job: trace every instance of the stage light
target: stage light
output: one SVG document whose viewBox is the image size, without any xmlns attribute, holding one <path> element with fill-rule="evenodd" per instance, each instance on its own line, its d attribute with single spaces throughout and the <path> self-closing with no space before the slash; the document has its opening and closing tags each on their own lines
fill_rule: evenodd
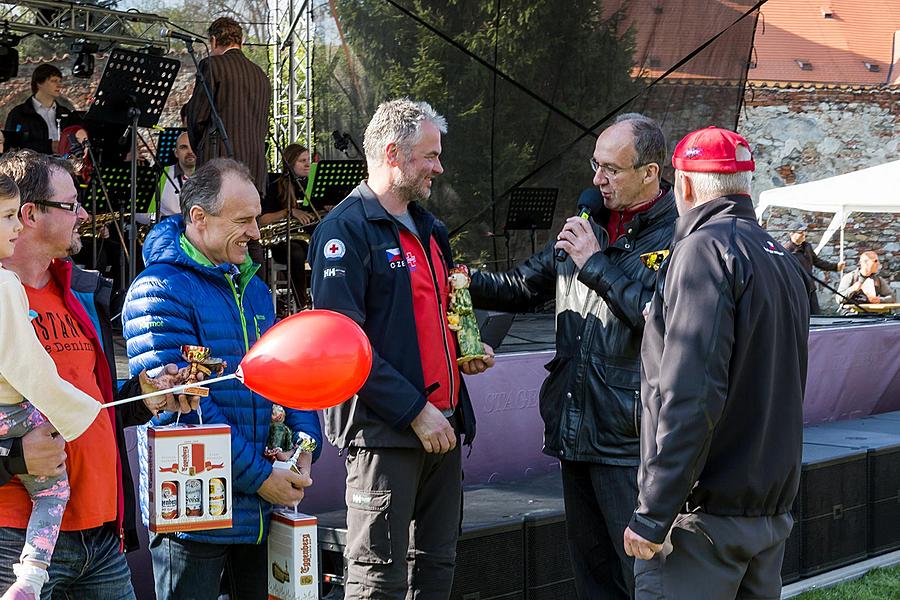
<svg viewBox="0 0 900 600">
<path fill-rule="evenodd" d="M 95 63 L 94 53 L 98 51 L 99 47 L 96 43 L 83 41 L 72 44 L 71 49 L 72 53 L 77 53 L 72 69 L 72 75 L 77 78 L 89 78 L 93 75 Z"/>
<path fill-rule="evenodd" d="M 5 82 L 18 75 L 18 51 L 14 48 L 19 42 L 21 38 L 11 34 L 6 29 L 0 36 L 0 82 Z"/>
</svg>

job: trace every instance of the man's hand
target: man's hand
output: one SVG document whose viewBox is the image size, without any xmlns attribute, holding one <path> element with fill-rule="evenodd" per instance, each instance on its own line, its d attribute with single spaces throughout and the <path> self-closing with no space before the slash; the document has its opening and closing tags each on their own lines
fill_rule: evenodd
<svg viewBox="0 0 900 600">
<path fill-rule="evenodd" d="M 483 342 L 484 352 L 487 358 L 481 359 L 473 359 L 463 364 L 461 368 L 466 375 L 475 375 L 481 373 L 495 365 L 494 354 L 493 348 Z"/>
<path fill-rule="evenodd" d="M 263 499 L 274 505 L 289 506 L 294 507 L 302 501 L 305 493 L 304 489 L 312 485 L 312 478 L 307 474 L 298 474 L 288 469 L 275 468 L 259 488 L 257 492 Z"/>
<path fill-rule="evenodd" d="M 299 221 L 301 225 L 307 225 L 315 221 L 315 217 L 312 213 L 296 208 L 292 210 L 292 214 L 295 219 Z"/>
<path fill-rule="evenodd" d="M 837 263 L 837 271 L 842 271 L 844 270 L 846 265 L 846 261 L 841 261 Z"/>
<path fill-rule="evenodd" d="M 456 447 L 456 435 L 448 419 L 431 403 L 426 402 L 425 406 L 412 422 L 411 425 L 414 431 L 419 438 L 426 452 L 443 454 L 448 452 Z"/>
<path fill-rule="evenodd" d="M 49 422 L 43 424 L 27 433 L 22 437 L 22 445 L 24 457 L 28 474 L 36 476 L 58 477 L 64 472 L 66 459 L 65 442 Z"/>
<path fill-rule="evenodd" d="M 588 220 L 578 217 L 569 217 L 559 235 L 555 248 L 565 250 L 580 270 L 591 256 L 600 250 L 600 246 Z"/>
<path fill-rule="evenodd" d="M 149 378 L 145 370 L 140 373 L 139 377 L 142 393 L 150 393 L 155 391 L 168 389 L 182 384 L 186 381 L 190 367 L 179 369 L 176 364 L 168 363 L 156 378 Z M 199 406 L 200 397 L 181 394 L 176 397 L 172 394 L 162 395 L 144 399 L 145 406 L 155 415 L 162 411 L 186 413 L 196 410 Z M 202 380 L 204 376 L 202 372 L 197 374 L 198 380 Z"/>
<path fill-rule="evenodd" d="M 648 560 L 652 559 L 654 555 L 662 550 L 663 545 L 650 542 L 632 531 L 629 527 L 624 530 L 624 548 L 627 555 L 644 560 Z"/>
<path fill-rule="evenodd" d="M 869 277 L 864 280 L 861 285 L 861 290 L 867 297 L 869 303 L 880 303 L 880 299 L 877 294 L 875 286 L 875 282 L 873 278 Z"/>
</svg>

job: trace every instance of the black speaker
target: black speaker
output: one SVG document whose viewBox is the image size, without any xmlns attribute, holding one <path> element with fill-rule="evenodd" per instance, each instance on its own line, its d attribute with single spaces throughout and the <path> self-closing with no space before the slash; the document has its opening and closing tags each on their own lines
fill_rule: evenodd
<svg viewBox="0 0 900 600">
<path fill-rule="evenodd" d="M 457 562 L 450 596 L 450 600 L 525 600 L 524 573 L 524 551 L 523 518 L 519 506 L 518 495 L 513 491 L 485 487 L 465 489 L 463 496 L 463 514 L 462 529 L 457 548 Z"/>
<path fill-rule="evenodd" d="M 878 417 L 832 423 L 815 427 L 817 439 L 828 435 L 828 441 L 814 442 L 866 449 L 868 465 L 868 487 L 869 521 L 867 546 L 870 557 L 900 548 L 900 422 L 892 415 L 886 415 L 883 419 Z"/>
<path fill-rule="evenodd" d="M 526 596 L 528 600 L 577 600 L 573 571 L 571 564 L 567 540 L 564 509 L 557 510 L 549 509 L 539 510 L 526 514 L 524 519 L 525 531 L 525 574 Z"/>
<path fill-rule="evenodd" d="M 860 560 L 867 556 L 867 544 L 866 533 L 868 521 L 866 450 L 804 443 L 798 506 L 794 514 L 799 525 L 800 553 L 800 574 L 805 577 Z"/>
<path fill-rule="evenodd" d="M 317 514 L 318 523 L 317 534 L 319 549 L 319 561 L 321 588 L 320 598 L 330 600 L 339 600 L 344 598 L 343 586 L 346 575 L 343 553 L 346 543 L 346 509 Z"/>
</svg>

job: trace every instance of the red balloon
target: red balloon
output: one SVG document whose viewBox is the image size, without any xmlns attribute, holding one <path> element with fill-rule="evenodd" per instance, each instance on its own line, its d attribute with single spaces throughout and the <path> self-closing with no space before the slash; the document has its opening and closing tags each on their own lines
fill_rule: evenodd
<svg viewBox="0 0 900 600">
<path fill-rule="evenodd" d="M 307 310 L 284 319 L 263 334 L 244 357 L 237 371 L 238 376 L 247 387 L 278 404 L 294 409 L 313 410 L 328 408 L 339 404 L 352 397 L 362 386 L 369 374 L 372 364 L 372 347 L 361 327 L 346 315 L 326 310 Z"/>
</svg>

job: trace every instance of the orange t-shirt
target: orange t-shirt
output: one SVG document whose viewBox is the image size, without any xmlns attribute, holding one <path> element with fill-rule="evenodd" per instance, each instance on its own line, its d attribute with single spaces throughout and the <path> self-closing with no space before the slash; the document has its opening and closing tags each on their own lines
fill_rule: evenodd
<svg viewBox="0 0 900 600">
<path fill-rule="evenodd" d="M 102 411 L 88 429 L 75 440 L 66 444 L 67 459 L 66 464 L 71 490 L 71 495 L 62 520 L 62 530 L 75 531 L 93 528 L 117 519 L 117 447 L 111 421 Z M 93 338 L 85 333 L 65 305 L 60 287 L 52 279 L 43 289 L 25 288 L 31 310 L 38 315 L 31 321 L 36 335 L 52 358 L 61 377 L 102 403 L 103 399 L 96 377 L 97 362 Z M 30 497 L 18 479 L 15 478 L 0 488 L 0 527 L 26 528 L 31 511 Z M 11 339 L 2 343 L 15 343 Z"/>
</svg>

